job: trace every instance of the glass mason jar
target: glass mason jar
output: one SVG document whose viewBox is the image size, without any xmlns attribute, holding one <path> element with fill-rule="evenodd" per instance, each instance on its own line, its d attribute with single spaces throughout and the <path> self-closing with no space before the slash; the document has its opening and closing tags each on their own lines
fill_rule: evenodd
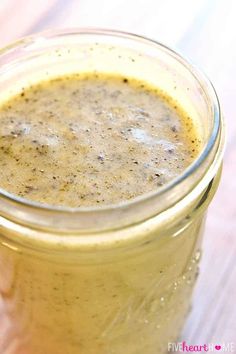
<svg viewBox="0 0 236 354">
<path fill-rule="evenodd" d="M 73 29 L 39 34 L 19 41 L 0 51 L 0 101 L 5 99 L 25 87 L 42 80 L 79 71 L 84 72 L 97 71 L 134 77 L 161 88 L 176 100 L 188 112 L 198 127 L 199 138 L 204 142 L 200 154 L 188 169 L 176 179 L 156 191 L 116 205 L 76 209 L 43 205 L 10 194 L 4 190 L 0 192 L 0 354 L 161 354 L 167 352 L 167 344 L 176 340 L 189 310 L 192 289 L 197 276 L 202 231 L 207 208 L 218 186 L 221 168 L 224 134 L 219 104 L 214 90 L 206 78 L 180 56 L 168 48 L 156 42 L 137 36 L 119 32 L 95 29 Z"/>
</svg>

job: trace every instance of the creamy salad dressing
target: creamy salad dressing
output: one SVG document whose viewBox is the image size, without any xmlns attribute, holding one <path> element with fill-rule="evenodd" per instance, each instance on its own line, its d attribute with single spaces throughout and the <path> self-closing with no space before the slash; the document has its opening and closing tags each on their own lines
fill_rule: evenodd
<svg viewBox="0 0 236 354">
<path fill-rule="evenodd" d="M 0 106 L 0 187 L 19 196 L 42 203 L 74 207 L 112 204 L 130 199 L 147 192 L 153 191 L 182 173 L 198 154 L 201 141 L 197 139 L 197 133 L 190 117 L 169 97 L 161 91 L 136 80 L 112 75 L 91 73 L 61 77 L 26 88 Z"/>
<path fill-rule="evenodd" d="M 215 142 L 208 140 L 212 127 L 217 128 L 218 103 L 207 82 L 196 70 L 177 54 L 157 43 L 128 34 L 97 29 L 74 29 L 40 34 L 21 41 L 1 51 L 0 132 L 0 354 L 167 354 L 169 343 L 176 343 L 190 308 L 191 296 L 198 272 L 198 264 L 201 257 L 201 240 L 206 211 L 219 183 L 221 154 L 222 144 L 221 127 Z M 159 190 L 185 171 L 186 179 L 165 192 L 139 200 L 132 198 Z M 186 169 L 192 162 L 197 160 L 190 173 Z M 213 146 L 208 154 L 202 145 Z M 12 194 L 7 197 L 2 189 Z M 14 196 L 20 196 L 21 200 L 14 200 Z M 42 203 L 37 206 L 28 201 Z M 63 206 L 62 210 L 52 206 Z"/>
</svg>

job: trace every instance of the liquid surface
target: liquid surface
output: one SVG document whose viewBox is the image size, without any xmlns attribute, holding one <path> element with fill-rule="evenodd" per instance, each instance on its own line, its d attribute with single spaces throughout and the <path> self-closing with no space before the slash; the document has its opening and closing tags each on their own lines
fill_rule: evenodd
<svg viewBox="0 0 236 354">
<path fill-rule="evenodd" d="M 196 137 L 196 131 L 191 120 L 171 99 L 159 91 L 135 80 L 121 77 L 90 74 L 58 78 L 26 89 L 0 106 L 0 187 L 19 196 L 42 203 L 74 207 L 112 204 L 130 199 L 142 194 L 156 190 L 183 172 L 197 155 L 200 142 Z"/>
</svg>

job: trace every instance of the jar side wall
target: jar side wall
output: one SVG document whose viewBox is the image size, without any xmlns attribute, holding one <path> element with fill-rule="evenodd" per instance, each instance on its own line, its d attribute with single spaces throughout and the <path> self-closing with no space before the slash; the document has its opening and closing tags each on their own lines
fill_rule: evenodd
<svg viewBox="0 0 236 354">
<path fill-rule="evenodd" d="M 37 258 L 17 252 L 0 245 L 0 267 L 6 270 L 0 274 L 0 291 L 3 308 L 0 326 L 5 329 L 4 336 L 0 349 L 11 342 L 9 338 L 15 338 L 15 353 L 32 354 L 36 352 L 53 352 L 60 354 L 67 352 L 78 354 L 78 348 L 82 348 L 87 353 L 110 354 L 113 349 L 114 354 L 119 354 L 125 351 L 130 353 L 141 348 L 151 354 L 156 352 L 157 348 L 159 353 L 164 353 L 168 341 L 176 339 L 189 308 L 189 299 L 198 270 L 198 263 L 200 256 L 199 244 L 201 237 L 204 213 L 200 213 L 196 219 L 186 228 L 176 236 L 169 234 L 162 238 L 156 238 L 155 243 L 143 245 L 142 252 L 128 252 L 124 255 L 115 256 L 109 263 L 100 261 L 96 264 L 66 264 L 62 262 L 53 262 L 50 258 L 46 259 Z M 43 343 L 41 338 L 48 338 Z"/>
</svg>

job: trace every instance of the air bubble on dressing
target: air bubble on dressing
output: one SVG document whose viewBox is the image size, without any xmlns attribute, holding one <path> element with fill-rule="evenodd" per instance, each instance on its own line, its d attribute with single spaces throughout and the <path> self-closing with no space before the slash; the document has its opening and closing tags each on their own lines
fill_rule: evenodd
<svg viewBox="0 0 236 354">
<path fill-rule="evenodd" d="M 153 145 L 160 145 L 162 146 L 164 150 L 170 150 L 174 151 L 176 149 L 176 145 L 175 145 L 167 140 L 163 139 L 159 139 L 158 137 L 151 135 L 148 134 L 145 130 L 137 128 L 131 128 L 130 131 L 134 139 L 139 142 L 142 143 Z"/>
</svg>

